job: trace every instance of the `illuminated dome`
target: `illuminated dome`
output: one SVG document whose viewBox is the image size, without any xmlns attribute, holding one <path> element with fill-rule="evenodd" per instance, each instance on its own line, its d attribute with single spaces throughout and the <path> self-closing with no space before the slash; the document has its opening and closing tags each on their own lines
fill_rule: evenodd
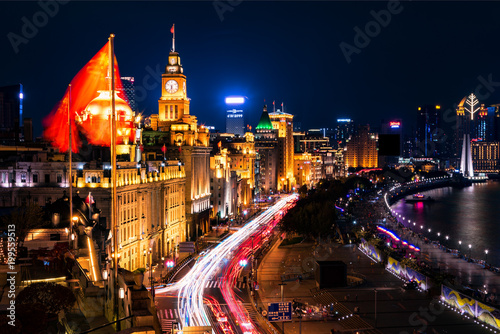
<svg viewBox="0 0 500 334">
<path fill-rule="evenodd" d="M 99 91 L 99 96 L 94 99 L 88 104 L 83 113 L 83 117 L 88 116 L 104 118 L 108 118 L 111 113 L 110 91 Z M 134 116 L 134 113 L 126 101 L 119 97 L 115 91 L 115 107 L 117 114 L 123 117 L 124 116 L 126 120 L 132 120 Z"/>
<path fill-rule="evenodd" d="M 110 136 L 111 95 L 109 91 L 105 90 L 103 91 L 98 91 L 99 95 L 90 102 L 82 113 L 77 116 L 76 120 L 83 130 L 90 144 L 105 146 L 109 146 L 111 141 Z M 134 122 L 135 118 L 135 114 L 129 106 L 127 102 L 118 96 L 115 91 L 115 102 L 117 134 L 116 143 L 119 145 L 123 144 L 128 145 L 134 142 L 135 136 L 135 127 Z"/>
</svg>

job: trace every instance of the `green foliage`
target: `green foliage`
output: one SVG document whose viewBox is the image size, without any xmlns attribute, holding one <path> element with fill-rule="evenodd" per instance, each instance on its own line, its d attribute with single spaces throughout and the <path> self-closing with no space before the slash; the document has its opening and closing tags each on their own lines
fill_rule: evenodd
<svg viewBox="0 0 500 334">
<path fill-rule="evenodd" d="M 145 268 L 138 268 L 133 271 L 134 274 L 138 274 L 139 273 L 144 274 L 146 270 Z"/>
<path fill-rule="evenodd" d="M 307 190 L 308 190 L 306 185 L 302 185 L 299 189 L 298 191 L 300 198 L 305 198 L 307 194 Z"/>
<path fill-rule="evenodd" d="M 358 188 L 368 190 L 366 189 L 371 189 L 373 185 L 367 178 L 356 176 L 352 176 L 354 177 L 349 177 L 345 182 L 345 186 L 349 189 L 353 189 Z"/>
<path fill-rule="evenodd" d="M 42 305 L 48 315 L 56 315 L 61 311 L 70 309 L 76 301 L 75 297 L 70 289 L 61 285 L 54 283 L 41 282 L 31 284 L 20 292 L 16 299 L 16 304 L 20 305 L 27 304 L 38 304 Z"/>
<path fill-rule="evenodd" d="M 299 243 L 303 241 L 305 239 L 302 237 L 295 237 L 291 239 L 286 239 L 279 245 L 281 246 L 285 246 Z"/>
<path fill-rule="evenodd" d="M 307 197 L 299 199 L 295 207 L 288 211 L 284 218 L 280 223 L 280 227 L 283 231 L 291 233 L 296 233 L 305 237 L 311 237 L 315 238 L 319 236 L 323 236 L 332 232 L 332 227 L 336 221 L 337 213 L 335 207 L 335 200 L 341 196 L 344 196 L 347 192 L 345 185 L 339 181 L 321 180 L 315 189 L 310 190 Z M 301 186 L 303 192 L 304 190 Z"/>
</svg>

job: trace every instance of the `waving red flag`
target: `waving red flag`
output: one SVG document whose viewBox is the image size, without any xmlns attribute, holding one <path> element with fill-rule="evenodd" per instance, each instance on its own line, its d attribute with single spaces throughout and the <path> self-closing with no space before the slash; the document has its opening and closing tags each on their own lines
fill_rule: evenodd
<svg viewBox="0 0 500 334">
<path fill-rule="evenodd" d="M 71 146 L 73 152 L 78 152 L 78 148 L 81 144 L 79 138 L 75 121 L 76 116 L 82 112 L 91 101 L 99 95 L 98 91 L 102 91 L 109 90 L 109 83 L 106 79 L 109 71 L 109 42 L 81 69 L 71 82 L 71 95 L 69 87 L 66 91 L 63 98 L 47 117 L 42 121 L 45 128 L 43 134 L 44 138 L 51 142 L 51 144 L 62 152 L 67 152 L 69 147 L 68 104 L 69 102 L 70 124 L 73 133 Z M 115 56 L 114 65 L 115 89 L 119 96 L 123 99 L 123 91 L 117 63 Z M 93 144 L 92 135 L 87 129 L 86 134 L 91 144 Z M 100 131 L 100 128 L 93 131 Z"/>
</svg>

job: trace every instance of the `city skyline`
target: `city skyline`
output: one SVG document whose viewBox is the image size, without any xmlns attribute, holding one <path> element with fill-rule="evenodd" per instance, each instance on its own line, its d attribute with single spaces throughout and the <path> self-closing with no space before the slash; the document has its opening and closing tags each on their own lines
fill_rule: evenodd
<svg viewBox="0 0 500 334">
<path fill-rule="evenodd" d="M 41 121 L 59 101 L 71 79 L 113 31 L 116 35 L 116 54 L 123 76 L 134 76 L 137 89 L 138 110 L 147 116 L 157 112 L 156 102 L 160 94 L 160 80 L 171 46 L 170 24 L 176 23 L 176 49 L 183 58 L 193 110 L 202 124 L 224 128 L 225 115 L 224 96 L 243 95 L 248 97 L 248 118 L 245 122 L 253 127 L 257 124 L 265 99 L 270 109 L 274 99 L 278 107 L 284 101 L 286 112 L 292 113 L 304 129 L 323 126 L 333 127 L 337 118 L 348 117 L 359 123 L 379 124 L 382 119 L 400 118 L 408 125 L 416 121 L 416 107 L 426 104 L 440 104 L 447 110 L 471 92 L 476 92 L 481 103 L 491 104 L 499 101 L 494 58 L 499 46 L 490 43 L 498 31 L 493 19 L 495 3 L 441 3 L 437 4 L 401 2 L 339 3 L 239 3 L 230 7 L 226 2 L 211 2 L 191 4 L 158 2 L 150 3 L 101 3 L 96 7 L 83 2 L 42 6 L 34 1 L 22 5 L 11 2 L 2 4 L 6 9 L 0 26 L 5 38 L 0 86 L 22 82 L 25 92 L 25 117 L 32 117 L 35 136 L 42 134 Z M 358 35 L 359 29 L 372 36 L 365 46 Z M 102 24 L 94 28 L 84 24 L 90 16 Z M 461 11 L 469 13 L 467 21 L 458 17 Z M 107 10 L 115 11 L 109 20 L 106 15 Z"/>
</svg>

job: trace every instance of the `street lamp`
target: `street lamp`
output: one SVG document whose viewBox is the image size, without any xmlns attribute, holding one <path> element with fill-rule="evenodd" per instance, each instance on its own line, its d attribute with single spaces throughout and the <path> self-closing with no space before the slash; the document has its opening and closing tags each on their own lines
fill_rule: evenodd
<svg viewBox="0 0 500 334">
<path fill-rule="evenodd" d="M 163 269 L 163 268 L 165 265 L 165 259 L 166 258 L 162 257 L 162 264 L 160 276 L 160 280 L 161 280 Z"/>
<path fill-rule="evenodd" d="M 281 301 L 283 304 L 284 300 L 284 286 L 287 285 L 282 279 L 282 282 L 280 283 L 279 284 L 281 288 Z M 284 328 L 284 323 L 285 323 L 283 320 L 282 325 L 282 332 L 285 333 Z"/>
<path fill-rule="evenodd" d="M 469 246 L 469 258 L 471 258 L 471 249 L 472 245 L 471 244 L 467 245 Z"/>
<path fill-rule="evenodd" d="M 252 277 L 253 279 L 254 269 L 254 242 L 253 244 L 254 239 L 254 235 L 251 235 L 252 249 L 252 254 L 251 271 Z"/>
<path fill-rule="evenodd" d="M 151 291 L 152 301 L 154 302 L 155 296 L 154 283 L 153 278 L 153 274 L 152 255 L 152 249 L 150 246 L 148 253 L 150 255 L 149 264 L 146 264 L 147 268 L 149 265 L 149 271 L 150 277 L 149 282 L 150 280 Z M 144 250 L 144 256 L 146 256 L 146 250 Z"/>
<path fill-rule="evenodd" d="M 487 262 L 487 256 L 489 251 L 486 249 L 485 252 L 485 265 Z"/>
</svg>

